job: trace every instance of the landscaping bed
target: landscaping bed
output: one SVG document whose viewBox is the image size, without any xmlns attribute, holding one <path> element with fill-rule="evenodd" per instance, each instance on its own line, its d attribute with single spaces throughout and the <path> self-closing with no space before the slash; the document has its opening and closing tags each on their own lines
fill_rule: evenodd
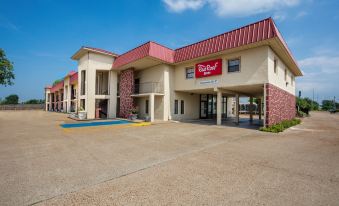
<svg viewBox="0 0 339 206">
<path fill-rule="evenodd" d="M 291 120 L 285 120 L 280 123 L 273 125 L 272 125 L 268 127 L 262 127 L 261 126 L 260 131 L 269 132 L 278 133 L 283 131 L 288 128 L 296 125 L 301 123 L 301 120 L 295 118 Z"/>
</svg>

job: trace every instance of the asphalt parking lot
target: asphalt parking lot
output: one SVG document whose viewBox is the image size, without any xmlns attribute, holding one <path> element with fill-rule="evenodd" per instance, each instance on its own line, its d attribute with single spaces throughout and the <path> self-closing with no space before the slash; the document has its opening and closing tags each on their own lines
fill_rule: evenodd
<svg viewBox="0 0 339 206">
<path fill-rule="evenodd" d="M 162 123 L 139 127 L 123 125 L 68 129 L 62 129 L 59 124 L 70 121 L 62 114 L 39 111 L 0 111 L 0 205 L 186 205 L 339 205 L 339 115 L 320 112 L 312 113 L 311 117 L 304 119 L 302 124 L 279 134 L 264 133 L 256 130 L 232 127 L 183 123 Z"/>
</svg>

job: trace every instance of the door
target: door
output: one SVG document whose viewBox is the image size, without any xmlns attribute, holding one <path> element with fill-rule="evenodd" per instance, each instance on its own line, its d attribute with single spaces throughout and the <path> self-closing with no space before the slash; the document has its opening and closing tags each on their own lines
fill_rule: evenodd
<svg viewBox="0 0 339 206">
<path fill-rule="evenodd" d="M 200 117 L 201 119 L 205 119 L 209 116 L 207 116 L 208 112 L 208 108 L 207 95 L 200 95 Z"/>
</svg>

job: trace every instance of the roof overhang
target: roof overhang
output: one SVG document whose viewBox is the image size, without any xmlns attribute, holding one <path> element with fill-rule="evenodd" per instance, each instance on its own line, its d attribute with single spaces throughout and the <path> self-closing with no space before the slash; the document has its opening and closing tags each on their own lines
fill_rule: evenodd
<svg viewBox="0 0 339 206">
<path fill-rule="evenodd" d="M 269 40 L 269 44 L 274 52 L 279 56 L 279 58 L 283 60 L 283 61 L 291 72 L 296 76 L 303 76 L 303 74 L 298 65 L 297 64 L 297 63 L 293 56 L 285 44 L 281 40 L 279 37 L 274 37 L 274 38 Z"/>
<path fill-rule="evenodd" d="M 80 48 L 71 58 L 71 59 L 76 60 L 80 59 L 81 57 L 89 52 L 90 52 L 103 55 L 110 56 L 115 58 L 119 56 L 118 55 L 114 53 L 104 50 L 96 48 L 88 47 L 84 47 L 84 46 Z"/>
</svg>

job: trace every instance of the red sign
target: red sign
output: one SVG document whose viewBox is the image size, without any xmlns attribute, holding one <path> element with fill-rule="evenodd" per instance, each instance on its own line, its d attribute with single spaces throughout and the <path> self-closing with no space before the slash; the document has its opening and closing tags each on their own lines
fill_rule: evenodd
<svg viewBox="0 0 339 206">
<path fill-rule="evenodd" d="M 198 78 L 206 77 L 211 76 L 218 75 L 222 74 L 222 59 L 215 59 L 217 60 L 212 60 L 196 64 L 195 67 L 195 77 Z"/>
</svg>

